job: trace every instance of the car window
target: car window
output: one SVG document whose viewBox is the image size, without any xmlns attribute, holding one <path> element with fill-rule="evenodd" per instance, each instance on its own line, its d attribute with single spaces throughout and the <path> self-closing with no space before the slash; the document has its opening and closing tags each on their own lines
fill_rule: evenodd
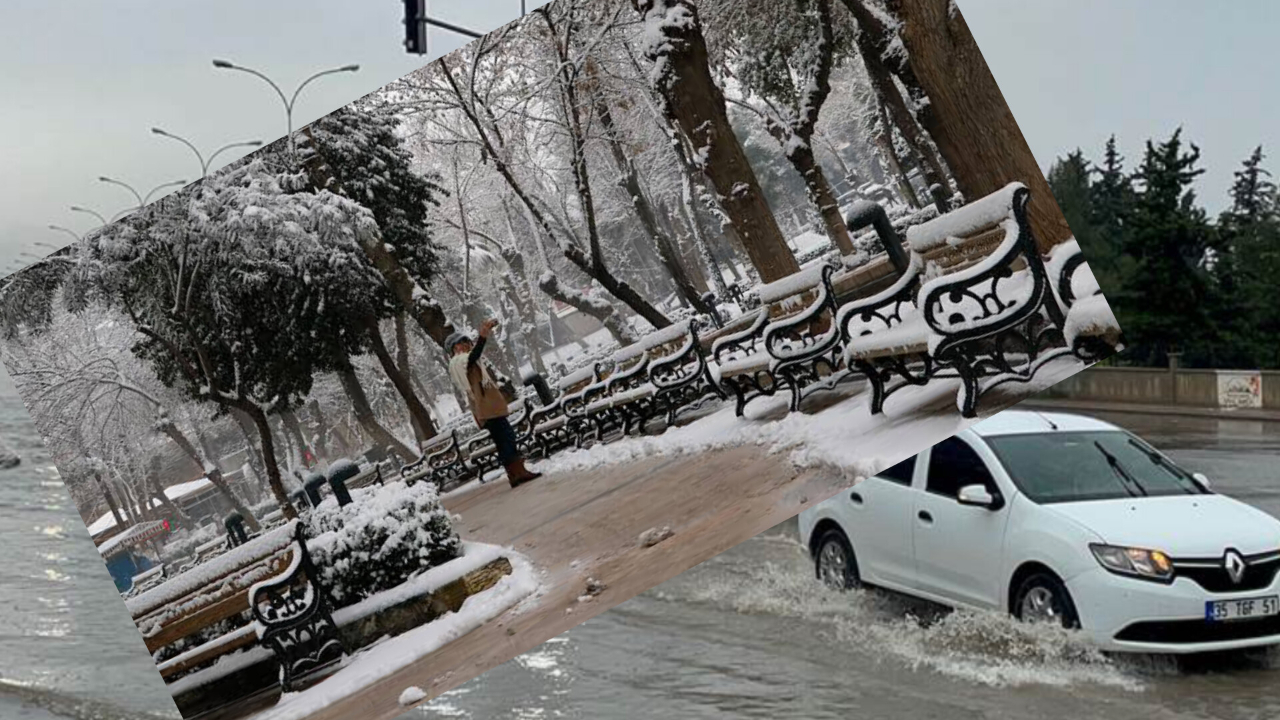
<svg viewBox="0 0 1280 720">
<path fill-rule="evenodd" d="M 907 459 L 892 466 L 878 473 L 876 477 L 906 486 L 911 486 L 916 462 L 916 456 L 912 456 Z"/>
<path fill-rule="evenodd" d="M 1080 432 L 1065 431 L 992 437 L 987 442 L 1021 492 L 1033 501 L 1039 503 L 1076 502 L 1151 496 L 1196 495 L 1205 493 L 1188 472 L 1144 442 L 1125 432 L 1111 430 Z"/>
<path fill-rule="evenodd" d="M 983 485 L 990 489 L 996 488 L 993 479 L 986 465 L 974 449 L 966 441 L 953 437 L 935 445 L 931 452 L 927 483 L 927 491 L 952 498 L 958 498 L 960 488 L 970 485 Z"/>
</svg>

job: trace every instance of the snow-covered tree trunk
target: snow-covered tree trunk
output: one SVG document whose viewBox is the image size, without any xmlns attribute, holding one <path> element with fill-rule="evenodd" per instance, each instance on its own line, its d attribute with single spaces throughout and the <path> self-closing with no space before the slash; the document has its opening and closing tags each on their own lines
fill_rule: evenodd
<svg viewBox="0 0 1280 720">
<path fill-rule="evenodd" d="M 872 131 L 876 147 L 889 175 L 898 188 L 900 196 L 914 208 L 920 208 L 922 205 L 903 167 L 902 162 L 894 142 L 893 127 L 888 120 L 886 109 L 881 105 L 876 109 L 877 117 L 873 124 Z"/>
<path fill-rule="evenodd" d="M 886 57 L 895 58 L 903 54 L 892 46 L 891 31 L 882 18 L 864 4 L 865 0 L 844 0 L 858 22 L 860 31 L 856 35 L 859 52 L 875 95 L 904 140 L 922 161 L 922 168 L 926 186 L 939 188 L 938 194 L 932 198 L 941 213 L 948 210 L 946 204 L 952 193 L 945 169 L 933 143 L 926 135 L 908 105 L 911 101 L 910 97 L 904 97 L 902 90 L 894 80 Z M 905 63 L 891 61 L 899 68 Z"/>
<path fill-rule="evenodd" d="M 1072 235 L 1071 231 L 1032 152 L 1028 146 L 956 3 L 946 0 L 889 0 L 888 7 L 900 22 L 898 29 L 912 71 L 928 98 L 927 110 L 918 116 L 946 160 L 961 192 L 968 198 L 980 198 L 1018 180 L 1032 191 L 1027 216 L 1042 253 Z"/>
<path fill-rule="evenodd" d="M 351 404 L 354 414 L 363 431 L 368 435 L 374 446 L 380 449 L 390 449 L 406 462 L 418 457 L 413 451 L 379 423 L 366 393 L 353 368 L 349 366 L 339 370 L 336 374 Z"/>
<path fill-rule="evenodd" d="M 220 470 L 200 453 L 176 424 L 166 416 L 157 425 L 157 429 L 172 440 L 179 448 L 208 478 L 219 493 L 228 500 L 234 509 L 243 516 L 250 529 L 256 532 L 260 529 L 259 522 L 248 508 L 232 491 L 225 481 Z"/>
<path fill-rule="evenodd" d="M 696 8 L 690 0 L 631 0 L 645 22 L 646 56 L 655 63 L 650 77 L 660 97 L 664 99 L 665 112 L 675 121 L 694 148 L 693 161 L 717 189 L 721 203 L 763 281 L 771 282 L 799 271 L 799 266 L 765 199 L 758 180 L 727 117 L 724 94 L 711 76 L 706 46 Z"/>
<path fill-rule="evenodd" d="M 369 334 L 372 348 L 382 368 L 405 403 L 420 444 L 436 436 L 437 430 L 429 413 L 414 389 L 409 378 L 397 365 L 382 337 L 378 322 L 371 318 L 366 323 L 366 329 Z M 406 462 L 413 458 L 405 457 Z"/>
<path fill-rule="evenodd" d="M 638 338 L 624 317 L 619 314 L 613 304 L 602 298 L 589 295 L 572 288 L 565 287 L 553 272 L 548 271 L 539 279 L 539 288 L 553 299 L 573 307 L 599 321 L 622 347 L 634 343 Z"/>
<path fill-rule="evenodd" d="M 595 102 L 596 112 L 604 133 L 610 156 L 618 173 L 618 184 L 631 201 L 631 206 L 645 233 L 656 246 L 660 260 L 671 276 L 681 296 L 699 313 L 705 315 L 713 315 L 713 308 L 703 300 L 683 262 L 683 258 L 672 237 L 660 227 L 654 208 L 645 189 L 635 162 L 626 155 L 608 104 L 598 97 Z"/>
</svg>

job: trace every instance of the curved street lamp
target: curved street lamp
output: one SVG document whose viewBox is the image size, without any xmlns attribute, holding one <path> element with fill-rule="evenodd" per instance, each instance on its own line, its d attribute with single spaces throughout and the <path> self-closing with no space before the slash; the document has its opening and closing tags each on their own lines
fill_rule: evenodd
<svg viewBox="0 0 1280 720">
<path fill-rule="evenodd" d="M 217 149 L 206 159 L 197 147 L 186 138 L 154 126 L 151 130 L 153 134 L 180 142 L 193 152 L 201 166 L 201 178 L 207 177 L 210 167 L 218 155 L 226 151 L 239 148 L 259 147 L 263 145 L 263 141 L 257 140 L 247 141 L 227 144 Z"/>
<path fill-rule="evenodd" d="M 108 220 L 99 212 L 80 206 L 73 206 L 69 207 L 70 211 L 90 215 L 99 220 L 101 225 L 105 225 L 109 224 Z"/>
<path fill-rule="evenodd" d="M 51 224 L 46 227 L 51 230 L 69 235 L 78 242 L 83 242 L 83 237 L 74 231 L 61 226 Z M 34 245 L 41 247 L 51 248 L 55 250 L 61 249 L 59 247 L 46 243 L 35 242 Z"/>
<path fill-rule="evenodd" d="M 294 91 L 291 97 L 287 95 L 277 83 L 260 71 L 233 63 L 227 60 L 215 59 L 212 65 L 218 69 L 233 70 L 249 74 L 266 82 L 276 93 L 280 99 L 286 111 L 287 126 L 287 142 L 290 155 L 294 154 L 293 127 L 293 109 L 300 94 L 305 87 L 321 77 L 334 74 L 359 71 L 360 66 L 356 64 L 351 64 L 315 73 L 300 83 Z"/>
<path fill-rule="evenodd" d="M 184 186 L 189 183 L 185 180 L 176 180 L 156 186 L 145 195 L 140 194 L 133 186 L 125 182 L 110 177 L 102 176 L 99 181 L 124 188 L 133 195 L 138 202 L 136 206 L 123 209 L 111 217 L 111 223 L 129 213 L 144 208 L 159 191 L 169 188 Z"/>
</svg>

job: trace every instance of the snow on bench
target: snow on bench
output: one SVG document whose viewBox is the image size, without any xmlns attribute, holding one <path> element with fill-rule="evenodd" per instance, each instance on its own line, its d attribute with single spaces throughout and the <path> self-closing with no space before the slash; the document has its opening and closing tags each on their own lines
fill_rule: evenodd
<svg viewBox="0 0 1280 720">
<path fill-rule="evenodd" d="M 921 224 L 909 227 L 907 231 L 907 242 L 911 249 L 918 253 L 924 253 L 1000 224 L 1012 218 L 1014 199 L 1017 192 L 1026 187 L 1022 183 L 1012 182 L 1000 190 L 945 215 Z"/>
<path fill-rule="evenodd" d="M 1076 240 L 1073 238 L 1051 249 L 1047 267 L 1056 298 L 1065 316 L 1063 323 L 1064 339 L 1075 355 L 1084 361 L 1095 361 L 1113 353 L 1121 346 L 1121 329 L 1091 270 L 1085 261 Z"/>
<path fill-rule="evenodd" d="M 126 607 L 135 621 L 165 606 L 186 598 L 196 592 L 221 580 L 235 581 L 235 573 L 288 547 L 293 537 L 297 521 L 294 520 L 238 547 L 228 551 L 209 561 L 175 577 L 153 589 L 126 600 Z"/>
<path fill-rule="evenodd" d="M 756 293 L 762 305 L 770 305 L 793 297 L 815 289 L 821 284 L 824 270 L 828 266 L 824 264 L 819 264 L 770 283 L 757 286 Z"/>
</svg>

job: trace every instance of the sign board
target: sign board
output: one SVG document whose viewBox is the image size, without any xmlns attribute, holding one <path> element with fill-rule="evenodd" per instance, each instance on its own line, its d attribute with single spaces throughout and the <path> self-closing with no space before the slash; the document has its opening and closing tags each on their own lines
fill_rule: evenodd
<svg viewBox="0 0 1280 720">
<path fill-rule="evenodd" d="M 1217 374 L 1219 407 L 1228 408 L 1262 408 L 1262 376 L 1260 372 L 1254 371 L 1220 371 Z"/>
</svg>

